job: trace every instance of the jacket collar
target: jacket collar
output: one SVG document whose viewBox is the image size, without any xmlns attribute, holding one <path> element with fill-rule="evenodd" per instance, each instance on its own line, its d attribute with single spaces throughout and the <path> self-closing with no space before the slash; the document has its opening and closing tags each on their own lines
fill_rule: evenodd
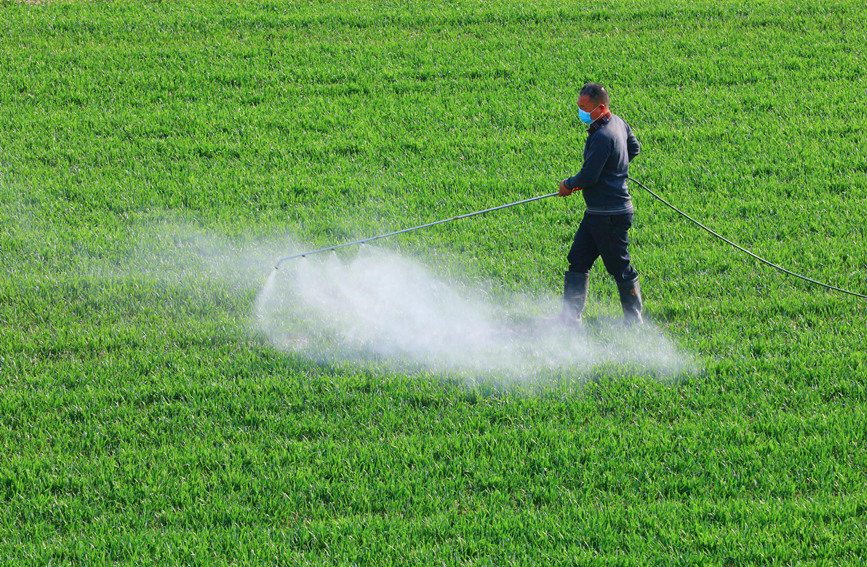
<svg viewBox="0 0 867 567">
<path fill-rule="evenodd" d="M 610 121 L 611 117 L 611 112 L 607 111 L 606 113 L 591 124 L 588 129 L 588 134 L 592 134 Z"/>
</svg>

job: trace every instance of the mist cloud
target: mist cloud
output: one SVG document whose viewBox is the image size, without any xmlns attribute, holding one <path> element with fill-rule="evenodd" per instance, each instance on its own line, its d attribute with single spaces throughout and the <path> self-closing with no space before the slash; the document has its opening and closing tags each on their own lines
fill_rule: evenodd
<svg viewBox="0 0 867 567">
<path fill-rule="evenodd" d="M 550 299 L 486 294 L 456 282 L 444 281 L 417 260 L 367 247 L 351 260 L 343 260 L 334 255 L 298 259 L 286 264 L 272 274 L 256 301 L 256 323 L 277 348 L 323 362 L 349 361 L 383 365 L 401 371 L 443 372 L 475 379 L 495 378 L 516 381 L 536 379 L 553 374 L 586 375 L 602 367 L 616 365 L 669 378 L 696 370 L 695 362 L 680 351 L 660 330 L 650 323 L 634 329 L 624 329 L 616 321 L 602 322 L 582 333 L 538 324 L 531 315 L 557 309 Z"/>
</svg>

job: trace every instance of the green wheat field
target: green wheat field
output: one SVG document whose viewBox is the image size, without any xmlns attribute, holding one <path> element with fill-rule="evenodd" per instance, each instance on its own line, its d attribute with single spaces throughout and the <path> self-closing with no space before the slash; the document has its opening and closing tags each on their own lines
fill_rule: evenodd
<svg viewBox="0 0 867 567">
<path fill-rule="evenodd" d="M 347 357 L 338 342 L 315 354 L 294 346 L 310 339 L 262 326 L 264 288 L 278 258 L 550 193 L 579 168 L 586 131 L 577 116 L 577 90 L 590 80 L 609 87 L 613 111 L 631 124 L 643 146 L 630 175 L 726 237 L 789 270 L 867 295 L 867 3 L 856 1 L 765 2 L 626 0 L 599 2 L 1 2 L 0 23 L 0 565 L 862 565 L 867 557 L 867 301 L 808 284 L 760 264 L 697 228 L 633 184 L 632 256 L 642 280 L 648 329 L 687 362 L 674 372 L 621 363 L 615 349 L 599 363 L 542 366 L 530 374 L 402 366 L 382 352 Z M 378 241 L 373 250 L 406 258 L 454 290 L 468 290 L 496 306 L 506 298 L 531 298 L 532 309 L 509 308 L 515 318 L 555 314 L 567 250 L 584 209 L 578 196 L 546 199 Z M 604 331 L 620 312 L 615 287 L 600 262 L 592 271 L 587 313 L 591 334 Z M 547 337 L 551 349 L 577 353 L 586 339 L 563 330 Z M 350 263 L 370 246 L 344 249 L 321 261 Z M 297 305 L 284 300 L 276 324 Z"/>
</svg>

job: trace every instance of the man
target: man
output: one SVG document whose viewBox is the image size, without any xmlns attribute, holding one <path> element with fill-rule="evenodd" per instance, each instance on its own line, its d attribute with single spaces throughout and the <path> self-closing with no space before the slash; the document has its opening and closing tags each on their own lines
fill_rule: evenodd
<svg viewBox="0 0 867 567">
<path fill-rule="evenodd" d="M 586 205 L 585 213 L 577 231 L 567 258 L 569 265 L 564 277 L 563 310 L 553 321 L 570 327 L 580 325 L 586 299 L 590 267 L 600 255 L 607 271 L 616 281 L 626 324 L 642 323 L 642 299 L 636 270 L 632 267 L 628 250 L 628 232 L 633 220 L 633 208 L 627 186 L 629 163 L 639 154 L 640 146 L 629 125 L 609 110 L 610 99 L 606 89 L 598 83 L 588 83 L 580 90 L 578 102 L 580 120 L 589 125 L 583 156 L 583 166 L 577 174 L 560 182 L 559 195 L 564 198 L 576 191 L 582 192 Z"/>
</svg>

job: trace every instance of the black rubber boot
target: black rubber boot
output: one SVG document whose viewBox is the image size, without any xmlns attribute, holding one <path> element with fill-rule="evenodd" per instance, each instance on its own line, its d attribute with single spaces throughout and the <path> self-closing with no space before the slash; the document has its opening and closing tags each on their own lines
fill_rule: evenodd
<svg viewBox="0 0 867 567">
<path fill-rule="evenodd" d="M 619 283 L 618 286 L 619 295 L 624 315 L 624 321 L 625 325 L 629 326 L 643 323 L 642 313 L 642 296 L 637 276 L 634 280 L 627 282 Z"/>
<path fill-rule="evenodd" d="M 580 327 L 582 324 L 582 316 L 586 300 L 589 274 L 569 271 L 565 271 L 564 278 L 563 305 L 560 314 L 552 318 L 544 319 L 543 322 L 549 324 L 554 324 L 567 327 Z"/>
</svg>

